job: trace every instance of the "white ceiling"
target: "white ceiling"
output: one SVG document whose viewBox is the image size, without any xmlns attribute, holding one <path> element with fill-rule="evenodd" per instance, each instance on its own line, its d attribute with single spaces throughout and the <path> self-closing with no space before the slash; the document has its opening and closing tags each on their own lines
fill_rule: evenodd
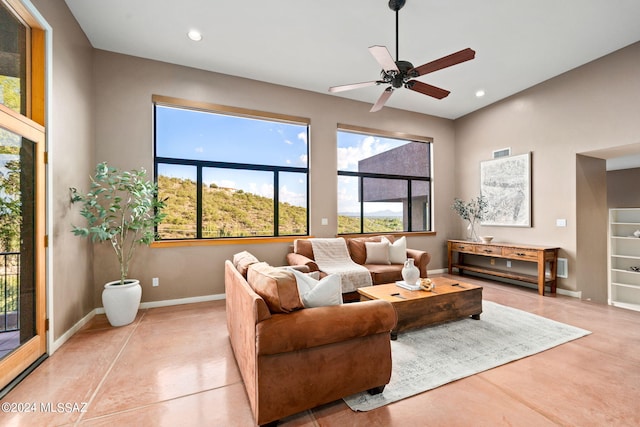
<svg viewBox="0 0 640 427">
<path fill-rule="evenodd" d="M 247 0 L 225 1 L 198 0 L 65 0 L 92 44 L 96 48 L 323 93 L 331 86 L 379 79 L 380 68 L 366 48 L 373 45 L 385 45 L 395 59 L 395 13 L 389 9 L 387 0 Z M 476 59 L 423 76 L 418 80 L 452 91 L 446 99 L 439 100 L 405 89 L 396 90 L 386 106 L 453 119 L 457 118 L 640 40 L 640 0 L 409 0 L 400 13 L 400 59 L 410 61 L 417 66 L 468 47 L 476 51 Z M 374 103 L 384 89 L 380 85 L 331 95 Z M 185 36 L 190 29 L 199 29 L 204 36 L 201 42 L 193 42 Z M 486 91 L 486 97 L 476 98 L 475 93 L 479 88 Z"/>
</svg>

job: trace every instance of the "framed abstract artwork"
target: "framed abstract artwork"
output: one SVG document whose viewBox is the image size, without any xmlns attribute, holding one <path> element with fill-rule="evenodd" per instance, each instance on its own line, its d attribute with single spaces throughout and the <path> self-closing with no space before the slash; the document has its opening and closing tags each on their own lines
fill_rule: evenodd
<svg viewBox="0 0 640 427">
<path fill-rule="evenodd" d="M 498 226 L 531 227 L 531 152 L 525 154 L 498 158 L 481 162 L 480 168 L 481 174 L 480 180 L 481 196 L 487 200 L 488 204 L 487 213 L 480 224 L 487 226 Z"/>
</svg>

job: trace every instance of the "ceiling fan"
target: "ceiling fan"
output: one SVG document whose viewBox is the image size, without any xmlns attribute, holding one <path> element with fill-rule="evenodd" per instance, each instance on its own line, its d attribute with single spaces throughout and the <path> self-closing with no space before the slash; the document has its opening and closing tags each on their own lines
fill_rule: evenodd
<svg viewBox="0 0 640 427">
<path fill-rule="evenodd" d="M 462 50 L 441 58 L 416 67 L 407 61 L 398 60 L 398 20 L 399 11 L 405 4 L 407 0 L 389 0 L 388 7 L 396 13 L 396 58 L 395 62 L 385 46 L 369 46 L 370 53 L 382 67 L 380 80 L 330 87 L 328 91 L 334 93 L 376 85 L 385 84 L 390 84 L 383 92 L 369 112 L 374 112 L 380 110 L 392 94 L 394 90 L 403 87 L 439 99 L 449 96 L 449 91 L 413 79 L 420 76 L 470 60 L 475 57 L 475 51 L 469 48 Z"/>
</svg>

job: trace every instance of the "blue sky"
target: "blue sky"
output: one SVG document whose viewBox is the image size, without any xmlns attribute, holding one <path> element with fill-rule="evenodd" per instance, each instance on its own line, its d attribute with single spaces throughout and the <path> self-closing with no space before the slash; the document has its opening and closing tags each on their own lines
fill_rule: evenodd
<svg viewBox="0 0 640 427">
<path fill-rule="evenodd" d="M 338 131 L 337 136 L 337 142 L 338 170 L 347 171 L 357 171 L 357 163 L 358 161 L 400 146 L 410 143 L 410 141 L 382 137 L 342 131 Z"/>
<path fill-rule="evenodd" d="M 410 141 L 342 131 L 338 131 L 337 136 L 337 158 L 338 170 L 347 171 L 358 171 L 358 161 L 409 143 Z M 360 213 L 360 208 L 358 197 L 358 179 L 351 177 L 338 177 L 338 213 Z M 391 211 L 401 215 L 403 207 L 402 203 L 379 203 L 365 203 L 365 214 L 371 214 L 382 211 Z"/>
<path fill-rule="evenodd" d="M 156 155 L 162 157 L 280 166 L 306 167 L 308 158 L 308 143 L 306 126 L 177 108 L 156 106 Z M 357 171 L 357 161 L 406 144 L 410 141 L 342 131 L 337 133 L 337 164 L 339 170 Z M 273 197 L 272 173 L 209 168 L 202 171 L 205 185 L 213 183 L 221 187 L 233 188 L 267 197 Z M 286 173 L 280 176 L 280 200 L 299 206 L 306 206 L 306 179 L 303 174 Z M 357 181 L 353 179 L 344 180 L 340 176 L 338 186 L 338 212 L 359 212 Z M 159 174 L 168 176 L 196 180 L 196 167 L 165 165 L 160 165 Z M 367 203 L 366 210 L 370 212 L 390 210 L 402 213 L 402 203 Z"/>
<path fill-rule="evenodd" d="M 255 119 L 161 106 L 156 107 L 156 155 L 162 157 L 280 166 L 307 167 L 308 154 L 307 126 Z M 273 197 L 273 177 L 272 173 L 208 168 L 203 171 L 203 180 L 206 185 L 213 183 L 219 186 L 238 189 L 268 197 Z M 280 176 L 280 200 L 300 206 L 306 206 L 306 179 L 304 175 L 287 173 Z M 159 174 L 195 180 L 195 168 L 182 166 L 164 165 L 159 169 Z"/>
</svg>

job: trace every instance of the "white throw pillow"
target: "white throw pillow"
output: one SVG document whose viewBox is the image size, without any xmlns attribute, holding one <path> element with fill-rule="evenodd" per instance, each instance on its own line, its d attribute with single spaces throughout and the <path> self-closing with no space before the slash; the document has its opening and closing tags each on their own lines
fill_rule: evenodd
<svg viewBox="0 0 640 427">
<path fill-rule="evenodd" d="M 389 253 L 389 242 L 388 240 L 385 242 L 365 242 L 366 254 L 366 259 L 365 264 L 390 264 Z"/>
<path fill-rule="evenodd" d="M 391 264 L 404 264 L 407 258 L 406 250 L 407 251 L 406 237 L 404 236 L 396 240 L 395 240 L 393 244 L 384 236 L 381 239 L 382 242 L 387 242 L 389 245 L 389 259 Z"/>
<path fill-rule="evenodd" d="M 336 274 L 331 274 L 319 280 L 314 279 L 308 275 L 292 269 L 295 276 L 301 302 L 305 308 L 309 308 L 335 305 L 339 305 L 343 303 L 342 297 L 341 280 L 340 276 Z"/>
<path fill-rule="evenodd" d="M 318 271 L 311 271 L 313 272 L 305 273 L 304 274 L 316 280 L 319 280 L 320 278 L 320 272 Z"/>
</svg>

